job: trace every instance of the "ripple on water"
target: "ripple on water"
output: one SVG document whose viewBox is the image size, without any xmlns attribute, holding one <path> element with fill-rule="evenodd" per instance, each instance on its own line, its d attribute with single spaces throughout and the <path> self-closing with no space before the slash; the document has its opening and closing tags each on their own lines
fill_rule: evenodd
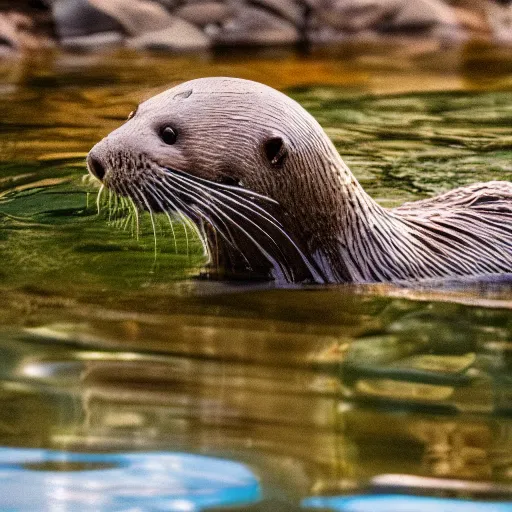
<svg viewBox="0 0 512 512">
<path fill-rule="evenodd" d="M 96 212 L 97 186 L 84 179 L 86 152 L 97 140 L 121 123 L 140 100 L 170 83 L 200 74 L 251 77 L 285 89 L 319 119 L 367 191 L 388 207 L 476 181 L 511 178 L 510 101 L 510 66 L 504 57 L 476 56 L 468 50 L 458 71 L 436 68 L 434 58 L 399 57 L 408 60 L 408 72 L 399 72 L 388 56 L 363 61 L 355 48 L 334 59 L 321 55 L 276 62 L 266 57 L 247 62 L 220 57 L 211 60 L 112 54 L 107 67 L 104 58 L 63 55 L 10 67 L 1 92 L 0 203 L 0 445 L 57 448 L 81 452 L 124 450 L 199 452 L 250 464 L 267 497 L 287 497 L 297 501 L 314 493 L 333 495 L 365 487 L 373 476 L 389 472 L 452 479 L 509 483 L 512 477 L 511 283 L 505 279 L 424 284 L 420 287 L 390 286 L 273 289 L 269 286 L 214 283 L 195 279 L 205 259 L 198 243 L 176 224 L 176 247 L 166 218 L 157 227 L 157 257 L 149 219 L 142 219 L 139 240 L 127 209 L 108 212 L 108 195 L 102 215 Z M 50 459 L 39 458 L 22 471 L 27 474 L 63 473 Z M 116 471 L 77 461 L 66 451 L 70 474 Z"/>
</svg>

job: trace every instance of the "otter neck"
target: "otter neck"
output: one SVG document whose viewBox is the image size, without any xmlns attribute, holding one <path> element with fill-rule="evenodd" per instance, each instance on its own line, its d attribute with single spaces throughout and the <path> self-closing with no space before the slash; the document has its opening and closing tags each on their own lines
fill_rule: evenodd
<svg viewBox="0 0 512 512">
<path fill-rule="evenodd" d="M 386 209 L 377 204 L 362 188 L 338 155 L 330 158 L 329 177 L 331 188 L 337 192 L 323 199 L 328 207 L 316 209 L 308 236 L 307 246 L 316 266 L 326 282 L 387 282 L 475 275 L 502 271 L 508 267 L 499 263 L 507 258 L 506 253 L 500 254 L 495 242 L 488 240 L 489 228 L 479 231 L 468 223 L 463 226 L 457 212 L 457 200 L 464 207 L 471 203 L 470 199 L 462 197 L 456 199 L 453 212 L 446 208 L 440 211 L 434 206 L 409 206 L 393 209 Z M 480 220 L 476 216 L 472 224 Z"/>
<path fill-rule="evenodd" d="M 305 246 L 310 257 L 325 282 L 365 282 L 386 280 L 378 270 L 366 265 L 370 253 L 377 254 L 382 252 L 378 247 L 378 240 L 383 230 L 387 231 L 387 236 L 396 235 L 389 232 L 389 226 L 392 222 L 390 211 L 382 207 L 367 194 L 330 142 L 324 147 L 321 161 L 317 160 L 321 168 L 316 167 L 318 172 L 309 172 L 305 175 L 317 178 L 316 182 L 308 182 L 308 189 L 298 196 L 299 200 L 292 209 L 294 213 L 292 222 L 286 226 L 297 240 L 301 240 L 301 246 Z M 307 200 L 299 201 L 302 195 Z"/>
</svg>

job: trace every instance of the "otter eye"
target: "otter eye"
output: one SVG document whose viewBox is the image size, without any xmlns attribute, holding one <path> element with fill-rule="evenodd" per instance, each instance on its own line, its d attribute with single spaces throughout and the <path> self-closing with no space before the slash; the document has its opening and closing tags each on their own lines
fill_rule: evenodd
<svg viewBox="0 0 512 512">
<path fill-rule="evenodd" d="M 177 140 L 178 133 L 175 129 L 169 126 L 166 126 L 161 130 L 160 135 L 161 138 L 164 143 L 168 145 L 174 145 Z"/>
</svg>

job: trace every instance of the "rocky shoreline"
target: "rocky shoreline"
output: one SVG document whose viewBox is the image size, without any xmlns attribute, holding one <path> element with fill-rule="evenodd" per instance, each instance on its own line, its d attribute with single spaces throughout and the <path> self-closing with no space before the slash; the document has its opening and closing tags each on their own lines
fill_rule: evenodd
<svg viewBox="0 0 512 512">
<path fill-rule="evenodd" d="M 505 44 L 512 44 L 512 1 L 508 0 L 128 0 L 0 0 L 0 53 L 13 53 L 53 46 L 92 50 L 108 46 L 124 46 L 146 49 L 158 48 L 173 51 L 206 49 L 221 46 L 263 46 L 309 44 L 315 45 L 330 44 L 357 38 L 384 38 L 401 34 L 454 42 L 475 38 Z"/>
</svg>

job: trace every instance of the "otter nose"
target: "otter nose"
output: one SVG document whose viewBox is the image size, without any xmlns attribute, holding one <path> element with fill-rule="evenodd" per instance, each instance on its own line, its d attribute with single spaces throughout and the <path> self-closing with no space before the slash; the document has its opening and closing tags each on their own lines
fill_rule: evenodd
<svg viewBox="0 0 512 512">
<path fill-rule="evenodd" d="M 102 163 L 99 158 L 95 156 L 90 152 L 87 158 L 87 165 L 90 173 L 100 181 L 102 181 L 106 173 L 105 167 Z"/>
</svg>

